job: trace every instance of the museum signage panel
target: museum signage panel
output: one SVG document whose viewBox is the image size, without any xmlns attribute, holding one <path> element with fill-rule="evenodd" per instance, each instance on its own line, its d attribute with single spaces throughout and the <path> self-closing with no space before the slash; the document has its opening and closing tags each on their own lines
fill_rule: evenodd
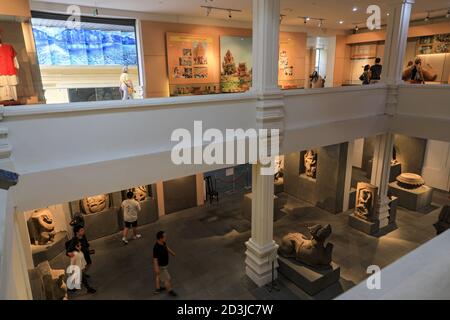
<svg viewBox="0 0 450 320">
<path fill-rule="evenodd" d="M 212 48 L 213 44 L 213 38 L 208 36 L 190 34 L 172 33 L 167 33 L 166 37 L 167 41 L 167 50 L 169 82 L 170 85 L 191 84 L 203 84 L 212 82 L 211 66 L 215 61 Z"/>
</svg>

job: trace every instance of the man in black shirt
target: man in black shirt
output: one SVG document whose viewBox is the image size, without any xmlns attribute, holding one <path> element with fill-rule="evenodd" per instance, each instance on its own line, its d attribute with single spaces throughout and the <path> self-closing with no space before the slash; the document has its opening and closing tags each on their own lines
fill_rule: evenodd
<svg viewBox="0 0 450 320">
<path fill-rule="evenodd" d="M 157 240 L 154 246 L 153 251 L 153 265 L 155 276 L 155 295 L 167 289 L 169 294 L 174 297 L 178 295 L 173 291 L 171 281 L 171 277 L 168 271 L 169 255 L 175 256 L 175 253 L 167 246 L 166 241 L 166 236 L 164 231 L 159 231 L 156 236 Z M 160 287 L 160 282 L 163 282 L 165 286 L 164 288 Z"/>
<path fill-rule="evenodd" d="M 376 58 L 375 61 L 375 65 L 372 65 L 370 69 L 371 73 L 371 79 L 370 83 L 373 84 L 377 83 L 381 80 L 382 66 L 380 63 L 381 63 L 381 58 Z"/>
</svg>

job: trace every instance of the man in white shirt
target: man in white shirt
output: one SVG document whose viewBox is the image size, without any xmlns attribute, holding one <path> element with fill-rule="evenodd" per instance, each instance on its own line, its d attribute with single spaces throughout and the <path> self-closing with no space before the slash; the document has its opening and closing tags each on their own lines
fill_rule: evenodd
<svg viewBox="0 0 450 320">
<path fill-rule="evenodd" d="M 124 244 L 128 244 L 128 238 L 127 240 L 128 231 L 131 227 L 133 230 L 134 238 L 135 240 L 141 238 L 141 234 L 137 234 L 137 229 L 136 231 L 137 226 L 138 214 L 141 210 L 141 207 L 139 202 L 133 198 L 135 194 L 130 190 L 127 194 L 127 199 L 123 201 L 121 206 L 123 214 L 124 222 L 125 226 L 124 227 L 123 236 L 122 240 Z"/>
</svg>

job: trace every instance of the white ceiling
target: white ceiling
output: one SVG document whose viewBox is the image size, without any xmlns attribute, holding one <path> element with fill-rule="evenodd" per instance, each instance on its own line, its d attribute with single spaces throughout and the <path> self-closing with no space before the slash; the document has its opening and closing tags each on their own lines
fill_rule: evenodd
<svg viewBox="0 0 450 320">
<path fill-rule="evenodd" d="M 386 18 L 387 5 L 391 0 L 306 0 L 281 0 L 281 13 L 286 15 L 282 25 L 303 25 L 303 20 L 297 17 L 306 16 L 325 19 L 324 27 L 335 29 L 351 29 L 357 24 L 363 25 L 367 17 L 366 8 L 372 4 L 378 4 L 382 10 L 382 15 Z M 243 13 L 233 13 L 233 19 L 241 21 L 252 21 L 252 0 L 31 0 L 35 2 L 41 2 L 67 4 L 113 9 L 143 12 L 158 14 L 187 16 L 196 17 L 200 16 L 205 17 L 206 13 L 205 9 L 200 8 L 201 5 L 206 5 L 243 10 Z M 445 9 L 440 12 L 430 14 L 444 16 L 446 8 L 450 8 L 450 0 L 416 0 L 413 11 L 413 20 L 425 18 L 428 10 Z M 213 11 L 210 15 L 211 18 L 228 19 L 228 13 L 223 11 Z M 310 26 L 317 25 L 317 21 L 309 21 Z M 352 7 L 357 7 L 358 11 L 352 12 Z M 343 20 L 344 24 L 339 24 L 339 20 Z"/>
</svg>

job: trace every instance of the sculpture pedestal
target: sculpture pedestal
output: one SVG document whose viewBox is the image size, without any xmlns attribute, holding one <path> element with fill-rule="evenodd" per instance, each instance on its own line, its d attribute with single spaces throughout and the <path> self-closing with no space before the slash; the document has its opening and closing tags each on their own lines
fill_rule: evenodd
<svg viewBox="0 0 450 320">
<path fill-rule="evenodd" d="M 278 180 L 274 181 L 274 194 L 278 194 L 284 192 L 284 178 L 279 178 Z"/>
<path fill-rule="evenodd" d="M 110 208 L 110 209 L 97 213 L 84 215 L 85 222 L 86 236 L 88 239 L 90 241 L 107 236 L 117 233 L 120 230 L 119 225 L 119 217 L 118 215 L 120 210 L 116 208 Z"/>
<path fill-rule="evenodd" d="M 425 209 L 431 206 L 432 199 L 433 193 L 433 189 L 425 185 L 420 187 L 416 189 L 411 190 L 400 187 L 397 182 L 389 183 L 389 194 L 390 194 L 399 198 L 398 205 L 407 209 L 414 211 L 420 211 Z"/>
<path fill-rule="evenodd" d="M 390 175 L 389 182 L 395 182 L 397 177 L 402 174 L 402 168 L 401 163 L 399 163 L 391 165 L 390 171 Z"/>
<path fill-rule="evenodd" d="M 340 268 L 336 263 L 332 262 L 330 267 L 322 269 L 316 269 L 291 259 L 286 258 L 279 256 L 278 261 L 279 267 L 278 271 L 308 294 L 313 296 L 323 290 L 339 281 L 340 277 Z"/>
<path fill-rule="evenodd" d="M 379 229 L 379 222 L 373 222 L 362 219 L 357 216 L 353 213 L 349 215 L 349 225 L 353 228 L 360 231 L 370 235 L 374 235 L 378 233 Z"/>
<path fill-rule="evenodd" d="M 52 243 L 45 245 L 31 245 L 32 255 L 34 266 L 38 266 L 42 262 L 51 260 L 57 256 L 62 252 L 66 250 L 65 247 L 65 242 L 68 241 L 68 236 L 66 231 L 57 232 Z"/>
</svg>

